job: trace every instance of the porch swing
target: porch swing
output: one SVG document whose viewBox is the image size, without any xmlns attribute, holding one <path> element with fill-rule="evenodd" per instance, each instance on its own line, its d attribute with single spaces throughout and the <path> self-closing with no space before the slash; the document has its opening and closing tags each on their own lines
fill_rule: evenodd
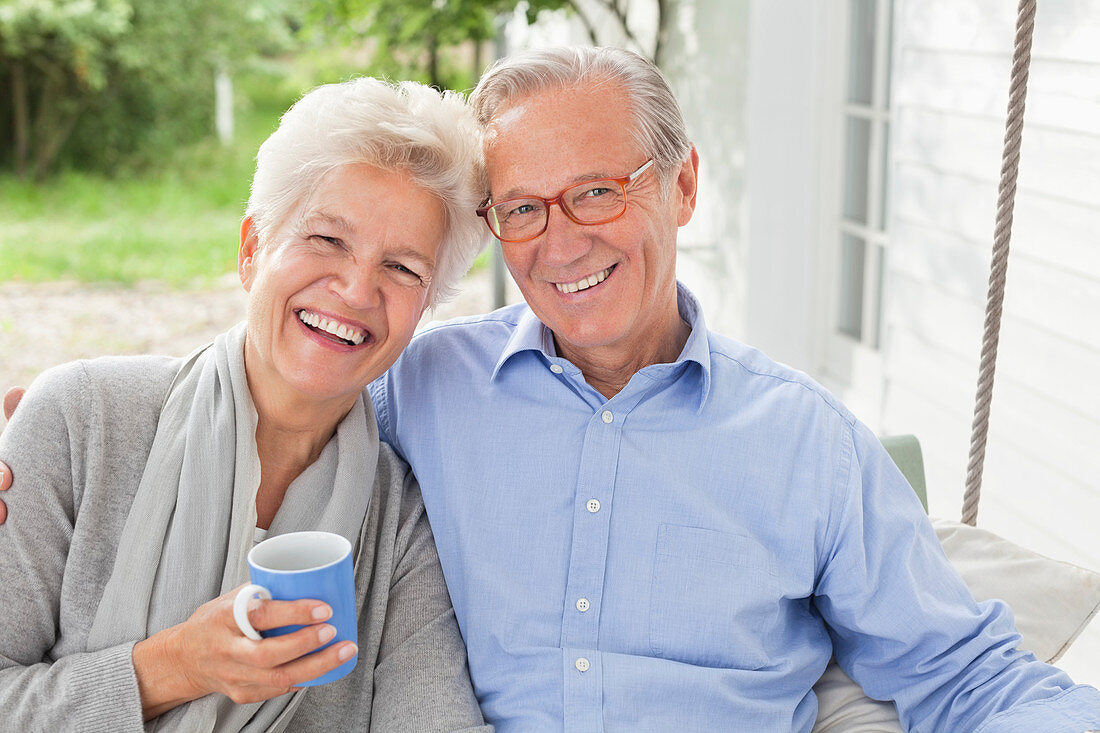
<svg viewBox="0 0 1100 733">
<path fill-rule="evenodd" d="M 994 241 L 961 524 L 933 519 L 933 525 L 948 557 L 979 601 L 997 597 L 1006 602 L 1013 611 L 1022 639 L 1020 647 L 1032 652 L 1041 660 L 1053 664 L 1100 610 L 1100 574 L 1037 555 L 976 527 L 1004 293 L 1037 0 L 1019 0 L 994 233 Z M 904 733 L 892 703 L 871 700 L 833 661 L 814 688 L 820 707 L 813 733 Z M 918 439 L 910 434 L 880 438 L 885 448 L 928 511 L 923 457 Z"/>
</svg>

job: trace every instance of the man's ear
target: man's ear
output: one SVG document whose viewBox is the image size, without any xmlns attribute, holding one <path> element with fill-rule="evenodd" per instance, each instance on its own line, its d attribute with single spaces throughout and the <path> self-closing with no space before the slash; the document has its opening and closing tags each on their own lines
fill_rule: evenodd
<svg viewBox="0 0 1100 733">
<path fill-rule="evenodd" d="M 259 243 L 254 222 L 251 217 L 246 216 L 242 221 L 240 233 L 240 244 L 238 258 L 238 273 L 245 290 L 249 291 L 255 276 L 255 258 Z"/>
<path fill-rule="evenodd" d="M 691 219 L 696 205 L 698 185 L 699 158 L 696 148 L 692 144 L 688 158 L 684 161 L 677 176 L 674 192 L 679 196 L 678 226 L 685 226 Z"/>
</svg>

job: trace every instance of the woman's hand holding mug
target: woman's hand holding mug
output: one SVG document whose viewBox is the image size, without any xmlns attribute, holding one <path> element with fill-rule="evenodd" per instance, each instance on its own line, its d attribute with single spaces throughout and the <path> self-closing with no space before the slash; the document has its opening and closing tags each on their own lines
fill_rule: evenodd
<svg viewBox="0 0 1100 733">
<path fill-rule="evenodd" d="M 247 619 L 256 630 L 265 631 L 293 625 L 302 627 L 288 634 L 256 641 L 245 637 L 234 619 L 234 600 L 245 585 L 199 607 L 187 621 L 164 630 L 135 645 L 133 655 L 145 719 L 151 719 L 179 705 L 217 691 L 238 703 L 258 702 L 288 693 L 300 685 L 340 667 L 356 656 L 358 647 L 352 642 L 336 643 L 315 654 L 310 653 L 330 642 L 335 635 L 335 628 L 326 622 L 332 615 L 331 607 L 320 601 L 307 599 L 291 601 L 251 600 Z"/>
</svg>

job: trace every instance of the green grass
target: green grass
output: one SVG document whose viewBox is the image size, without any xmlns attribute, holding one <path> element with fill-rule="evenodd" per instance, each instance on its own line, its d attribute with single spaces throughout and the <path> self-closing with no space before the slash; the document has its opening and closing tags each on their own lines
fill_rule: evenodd
<svg viewBox="0 0 1100 733">
<path fill-rule="evenodd" d="M 171 158 L 148 170 L 120 171 L 113 176 L 67 171 L 41 184 L 18 180 L 9 172 L 0 172 L 0 282 L 45 282 L 61 280 L 129 286 L 141 281 L 159 281 L 178 288 L 201 288 L 235 268 L 240 226 L 259 144 L 276 128 L 280 115 L 305 91 L 320 83 L 339 82 L 365 70 L 356 68 L 338 51 L 318 51 L 287 59 L 258 61 L 235 79 L 235 140 L 228 147 L 211 138 L 177 149 Z M 484 267 L 488 259 L 484 255 L 473 267 Z"/>
<path fill-rule="evenodd" d="M 113 177 L 79 172 L 65 172 L 41 184 L 16 179 L 10 174 L 0 174 L 0 283 L 13 281 L 34 282 L 69 280 L 127 285 L 146 280 L 162 281 L 176 287 L 200 287 L 235 268 L 239 228 L 259 143 L 276 127 L 279 115 L 297 98 L 302 88 L 281 74 L 277 65 L 253 69 L 237 80 L 236 138 L 226 147 L 211 138 L 180 149 L 152 170 L 121 172 Z"/>
</svg>

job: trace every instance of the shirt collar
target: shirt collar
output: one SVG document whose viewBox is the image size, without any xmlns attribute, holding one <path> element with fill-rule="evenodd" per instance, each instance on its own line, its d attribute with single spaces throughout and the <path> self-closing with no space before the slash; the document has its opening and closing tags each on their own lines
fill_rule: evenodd
<svg viewBox="0 0 1100 733">
<path fill-rule="evenodd" d="M 530 308 L 526 307 L 523 311 L 496 364 L 492 376 L 491 381 L 495 379 L 505 363 L 517 354 L 527 351 L 534 351 L 542 353 L 547 357 L 556 355 L 551 331 L 538 319 Z"/>
<path fill-rule="evenodd" d="M 678 307 L 680 316 L 692 329 L 676 364 L 692 361 L 699 365 L 699 387 L 697 411 L 702 410 L 709 394 L 711 383 L 711 363 L 709 337 L 708 331 L 701 308 L 694 294 L 682 283 L 678 281 L 677 286 Z"/>
<path fill-rule="evenodd" d="M 711 380 L 711 364 L 708 334 L 702 311 L 696 298 L 685 285 L 677 281 L 677 303 L 680 316 L 692 328 L 689 337 L 678 359 L 671 365 L 658 365 L 672 370 L 689 361 L 699 364 L 699 410 L 705 403 L 709 392 Z M 510 359 L 521 352 L 530 351 L 538 352 L 548 359 L 556 356 L 552 332 L 535 315 L 528 306 L 523 312 L 512 334 L 506 343 L 491 375 L 493 380 Z"/>
</svg>

